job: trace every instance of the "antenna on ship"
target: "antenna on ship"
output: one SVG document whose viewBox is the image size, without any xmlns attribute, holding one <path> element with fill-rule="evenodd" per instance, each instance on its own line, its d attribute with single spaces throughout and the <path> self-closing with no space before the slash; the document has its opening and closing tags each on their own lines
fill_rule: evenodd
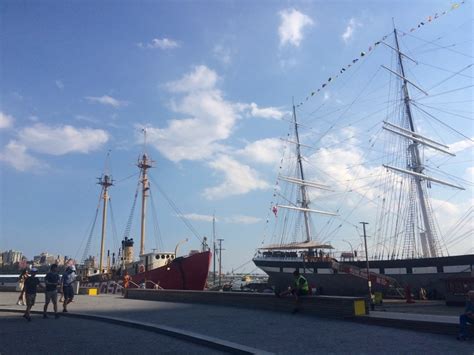
<svg viewBox="0 0 474 355">
<path fill-rule="evenodd" d="M 145 244 L 146 217 L 146 201 L 149 194 L 149 182 L 147 172 L 148 169 L 153 167 L 153 162 L 148 156 L 146 152 L 146 128 L 143 128 L 142 130 L 144 137 L 144 144 L 143 153 L 141 157 L 138 161 L 137 166 L 140 170 L 142 187 L 142 198 L 141 221 L 141 227 L 140 250 L 140 255 L 143 255 L 145 252 L 144 248 Z"/>
<path fill-rule="evenodd" d="M 106 228 L 107 206 L 109 198 L 108 192 L 108 188 L 113 185 L 113 181 L 111 177 L 108 172 L 108 162 L 110 155 L 110 149 L 107 154 L 106 163 L 106 168 L 104 174 L 97 180 L 99 180 L 98 184 L 102 186 L 103 211 L 102 216 L 102 220 L 101 243 L 99 263 L 99 273 L 103 272 L 105 245 Z"/>
<path fill-rule="evenodd" d="M 394 35 L 396 48 L 389 46 L 397 52 L 399 73 L 395 72 L 384 66 L 382 67 L 398 77 L 402 80 L 402 87 L 406 121 L 405 124 L 408 128 L 398 126 L 385 121 L 384 129 L 398 135 L 408 139 L 412 142 L 407 149 L 407 161 L 408 169 L 399 168 L 384 164 L 383 167 L 402 173 L 407 174 L 412 176 L 412 181 L 415 186 L 417 197 L 410 199 L 410 213 L 407 228 L 408 235 L 405 237 L 404 250 L 404 254 L 409 257 L 414 257 L 416 239 L 414 234 L 416 229 L 415 223 L 417 215 L 415 203 L 419 202 L 423 225 L 417 228 L 423 231 L 419 232 L 423 257 L 435 257 L 442 256 L 442 252 L 434 223 L 434 219 L 427 195 L 426 186 L 421 182 L 425 180 L 429 183 L 431 181 L 456 188 L 464 190 L 464 188 L 429 176 L 424 174 L 424 166 L 419 149 L 420 144 L 431 148 L 449 155 L 454 156 L 454 154 L 446 150 L 447 146 L 423 136 L 416 132 L 411 108 L 411 100 L 408 88 L 408 83 L 426 95 L 429 95 L 418 86 L 406 78 L 403 63 L 403 57 L 413 60 L 400 51 L 397 31 L 394 24 Z"/>
</svg>

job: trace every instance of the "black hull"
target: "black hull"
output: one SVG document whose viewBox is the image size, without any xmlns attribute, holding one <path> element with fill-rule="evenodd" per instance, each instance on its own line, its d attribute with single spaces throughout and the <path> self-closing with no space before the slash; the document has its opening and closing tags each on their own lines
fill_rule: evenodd
<svg viewBox="0 0 474 355">
<path fill-rule="evenodd" d="M 454 277 L 468 277 L 472 275 L 474 263 L 474 254 L 465 255 L 435 258 L 395 260 L 381 260 L 369 262 L 371 271 L 396 279 L 402 288 L 408 286 L 416 293 L 422 286 L 432 298 L 445 298 L 445 280 Z M 327 261 L 314 261 L 304 262 L 300 259 L 283 259 L 261 257 L 254 259 L 254 264 L 269 275 L 269 284 L 280 290 L 285 289 L 293 282 L 292 272 L 297 269 L 306 277 L 312 287 L 327 295 L 359 296 L 367 294 L 367 281 L 362 278 L 348 274 L 335 272 L 331 268 L 331 263 Z M 373 290 L 382 292 L 386 296 L 396 296 L 396 290 L 376 284 L 372 284 Z M 365 261 L 356 261 L 354 262 L 340 262 L 340 264 L 348 264 L 363 268 L 367 267 Z"/>
</svg>

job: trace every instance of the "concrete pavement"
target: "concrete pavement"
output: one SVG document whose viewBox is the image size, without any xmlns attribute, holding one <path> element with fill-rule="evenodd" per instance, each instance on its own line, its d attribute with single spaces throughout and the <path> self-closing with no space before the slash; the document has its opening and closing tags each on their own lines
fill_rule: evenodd
<svg viewBox="0 0 474 355">
<path fill-rule="evenodd" d="M 97 296 L 77 296 L 74 303 L 69 308 L 71 312 L 117 317 L 169 326 L 211 336 L 275 353 L 288 354 L 302 353 L 357 354 L 371 354 L 375 353 L 398 354 L 428 353 L 433 354 L 471 354 L 474 347 L 472 342 L 460 342 L 451 336 L 442 336 L 405 330 L 395 329 L 343 321 L 307 317 L 302 314 L 289 314 L 255 310 L 203 305 L 134 300 L 128 300 L 118 296 L 101 295 Z M 16 299 L 16 294 L 0 293 L 0 308 L 19 308 L 13 305 Z M 36 309 L 41 309 L 44 296 L 39 295 Z"/>
<path fill-rule="evenodd" d="M 18 313 L 12 313 L 0 312 L 0 351 L 1 355 L 18 354 L 129 354 L 145 353 L 154 354 L 158 353 L 163 354 L 191 353 L 196 354 L 221 354 L 221 352 L 165 336 L 126 327 L 67 317 L 44 319 L 39 315 L 32 315 L 32 322 L 28 322 Z"/>
</svg>

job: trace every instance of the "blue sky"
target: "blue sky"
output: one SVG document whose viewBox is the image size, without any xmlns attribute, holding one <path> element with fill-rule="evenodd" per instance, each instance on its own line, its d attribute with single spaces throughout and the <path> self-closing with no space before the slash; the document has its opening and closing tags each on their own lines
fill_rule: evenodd
<svg viewBox="0 0 474 355">
<path fill-rule="evenodd" d="M 189 218 L 201 235 L 211 235 L 210 215 L 216 213 L 218 237 L 225 238 L 224 269 L 229 270 L 250 260 L 255 250 L 262 242 L 282 149 L 281 137 L 286 136 L 293 95 L 298 103 L 375 42 L 392 31 L 392 16 L 400 29 L 407 32 L 428 16 L 451 8 L 453 1 L 224 1 L 103 1 L 99 2 L 1 1 L 0 158 L 1 180 L 0 249 L 20 249 L 30 257 L 42 251 L 80 257 L 95 210 L 99 191 L 95 178 L 102 174 L 108 150 L 110 171 L 117 183 L 111 190 L 116 236 L 110 227 L 107 247 L 112 248 L 120 240 L 130 211 L 137 177 L 126 178 L 136 173 L 135 163 L 142 148 L 141 127 L 147 127 L 149 151 L 157 167 L 151 171 L 153 178 Z M 472 62 L 472 2 L 468 2 L 415 32 L 416 37 L 428 40 L 442 36 L 468 57 L 449 52 L 449 62 L 436 56 L 438 52 L 419 53 L 423 60 L 433 59 L 441 66 L 459 70 Z M 460 136 L 450 135 L 445 143 L 462 145 L 459 162 L 452 164 L 454 174 L 467 180 L 468 189 L 464 195 L 440 191 L 440 195 L 452 203 L 438 208 L 451 211 L 447 223 L 460 217 L 472 204 L 472 146 Z M 163 246 L 170 251 L 182 238 L 191 238 L 182 251 L 197 249 L 199 244 L 156 190 L 154 194 Z M 334 107 L 361 89 L 362 81 L 349 80 L 353 74 L 348 73 L 297 111 L 301 118 L 315 125 L 310 116 L 320 102 L 329 101 Z M 464 101 L 464 112 L 471 120 L 459 118 L 449 122 L 468 137 L 472 136 L 472 89 L 466 94 L 459 93 L 448 101 Z M 377 69 L 391 50 L 379 48 L 353 75 L 370 75 L 369 60 Z M 446 76 L 433 77 L 422 69 L 413 68 L 417 81 L 427 87 Z M 355 230 L 349 229 L 331 242 L 341 249 L 345 247 L 344 239 L 358 239 Z M 423 43 L 407 35 L 401 43 L 414 52 Z M 161 244 L 154 235 L 147 238 L 147 249 L 155 248 Z M 469 245 L 455 245 L 453 252 L 465 252 L 473 244 Z M 462 79 L 472 86 L 472 66 Z M 94 248 L 98 249 L 99 228 L 96 228 Z M 370 101 L 359 110 L 371 113 Z M 356 218 L 370 218 L 370 212 L 366 211 Z"/>
</svg>

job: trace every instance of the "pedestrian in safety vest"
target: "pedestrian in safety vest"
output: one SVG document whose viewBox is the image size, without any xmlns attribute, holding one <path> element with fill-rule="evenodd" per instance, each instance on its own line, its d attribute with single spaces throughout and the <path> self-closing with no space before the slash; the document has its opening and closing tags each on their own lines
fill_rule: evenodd
<svg viewBox="0 0 474 355">
<path fill-rule="evenodd" d="M 280 297 L 285 296 L 291 294 L 295 297 L 295 308 L 292 313 L 295 313 L 299 311 L 299 299 L 301 296 L 310 295 L 310 290 L 308 282 L 306 278 L 300 274 L 298 270 L 295 270 L 293 274 L 294 278 L 294 282 L 293 287 L 289 287 L 288 290 L 283 292 L 278 295 Z"/>
</svg>

